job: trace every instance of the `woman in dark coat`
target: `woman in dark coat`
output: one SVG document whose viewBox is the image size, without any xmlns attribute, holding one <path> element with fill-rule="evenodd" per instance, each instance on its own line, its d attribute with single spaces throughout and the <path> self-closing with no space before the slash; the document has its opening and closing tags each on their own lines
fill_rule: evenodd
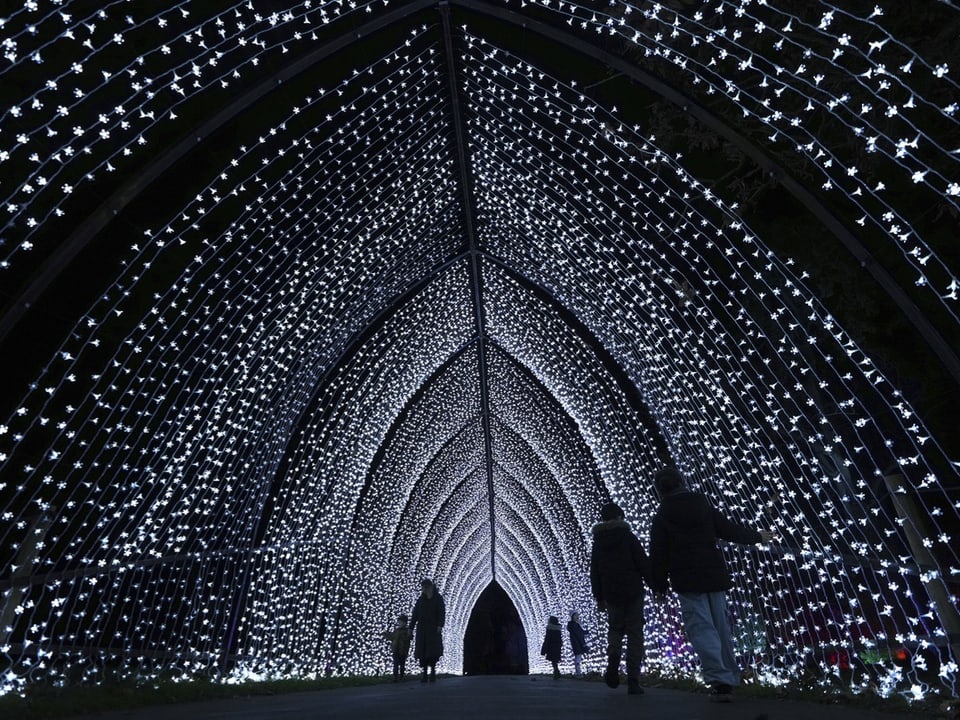
<svg viewBox="0 0 960 720">
<path fill-rule="evenodd" d="M 561 628 L 559 620 L 556 616 L 550 616 L 548 622 L 543 643 L 541 648 L 541 652 L 553 666 L 553 674 L 555 679 L 560 679 L 560 674 L 558 663 L 560 662 L 562 654 L 562 639 Z"/>
<path fill-rule="evenodd" d="M 436 680 L 435 665 L 443 653 L 442 632 L 445 619 L 445 603 L 433 582 L 425 578 L 421 583 L 421 593 L 417 600 L 411 616 L 411 629 L 415 631 L 414 655 L 423 669 L 421 682 L 428 682 L 428 676 L 431 682 Z"/>
</svg>

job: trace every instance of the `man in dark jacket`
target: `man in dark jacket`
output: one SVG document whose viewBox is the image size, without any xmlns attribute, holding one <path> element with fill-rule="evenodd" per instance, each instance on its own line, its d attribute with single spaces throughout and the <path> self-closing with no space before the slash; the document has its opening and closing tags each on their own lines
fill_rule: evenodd
<svg viewBox="0 0 960 720">
<path fill-rule="evenodd" d="M 669 583 L 678 595 L 686 634 L 700 660 L 704 679 L 710 684 L 713 700 L 729 702 L 733 686 L 739 684 L 740 672 L 734 656 L 725 595 L 733 583 L 716 540 L 720 539 L 741 544 L 753 544 L 772 541 L 773 533 L 746 528 L 728 519 L 715 509 L 705 495 L 687 490 L 683 477 L 677 469 L 668 466 L 657 473 L 654 482 L 661 499 L 660 509 L 653 517 L 650 536 L 652 573 L 651 586 L 658 595 L 666 592 Z"/>
<path fill-rule="evenodd" d="M 607 665 L 604 678 L 608 687 L 615 688 L 619 685 L 619 666 L 622 653 L 624 635 L 627 636 L 626 669 L 629 694 L 642 694 L 639 682 L 640 667 L 644 657 L 643 633 L 644 619 L 644 581 L 649 578 L 650 562 L 640 542 L 631 530 L 620 507 L 614 503 L 607 503 L 601 510 L 601 522 L 593 527 L 593 544 L 590 563 L 591 590 L 600 611 L 607 613 L 608 621 Z"/>
</svg>

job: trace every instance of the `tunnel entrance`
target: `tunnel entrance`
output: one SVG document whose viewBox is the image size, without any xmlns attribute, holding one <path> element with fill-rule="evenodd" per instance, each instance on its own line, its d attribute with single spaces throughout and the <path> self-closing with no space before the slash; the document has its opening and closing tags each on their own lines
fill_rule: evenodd
<svg viewBox="0 0 960 720">
<path fill-rule="evenodd" d="M 489 584 L 479 596 L 469 619 L 464 638 L 463 669 L 464 675 L 497 674 L 527 674 L 529 669 L 526 635 L 516 607 L 499 584 L 494 581 Z"/>
</svg>

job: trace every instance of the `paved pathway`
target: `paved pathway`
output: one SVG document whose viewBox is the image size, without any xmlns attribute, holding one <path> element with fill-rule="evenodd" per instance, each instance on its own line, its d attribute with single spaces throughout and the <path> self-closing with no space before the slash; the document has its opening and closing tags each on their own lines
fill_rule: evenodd
<svg viewBox="0 0 960 720">
<path fill-rule="evenodd" d="M 227 720 L 386 720 L 390 719 L 445 720 L 585 720 L 589 719 L 632 720 L 907 720 L 907 716 L 854 707 L 775 699 L 736 698 L 731 704 L 711 703 L 704 694 L 648 687 L 642 696 L 628 696 L 624 685 L 613 691 L 601 683 L 563 679 L 556 681 L 546 676 L 476 676 L 441 678 L 434 684 L 411 682 L 270 696 L 261 696 L 164 706 L 83 716 L 88 720 Z"/>
</svg>

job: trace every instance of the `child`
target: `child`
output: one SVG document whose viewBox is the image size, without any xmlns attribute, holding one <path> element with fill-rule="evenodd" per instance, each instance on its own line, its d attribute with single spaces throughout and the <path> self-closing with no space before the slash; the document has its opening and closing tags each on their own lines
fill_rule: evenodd
<svg viewBox="0 0 960 720">
<path fill-rule="evenodd" d="M 409 651 L 411 636 L 408 627 L 408 616 L 403 614 L 398 616 L 396 627 L 391 631 L 384 631 L 384 638 L 390 642 L 393 662 L 393 682 L 398 682 L 402 680 L 405 674 L 405 664 Z"/>
<path fill-rule="evenodd" d="M 570 613 L 570 619 L 567 625 L 572 653 L 574 657 L 575 677 L 582 677 L 582 671 L 581 666 L 582 656 L 588 652 L 588 650 L 585 640 L 585 632 L 579 621 L 579 617 L 578 612 L 574 611 Z"/>
<path fill-rule="evenodd" d="M 562 650 L 562 641 L 561 628 L 559 620 L 556 616 L 549 616 L 544 639 L 541 649 L 541 655 L 546 656 L 547 660 L 551 662 L 553 669 L 553 673 L 554 679 L 560 679 L 560 673 L 558 665 L 561 658 Z"/>
</svg>

